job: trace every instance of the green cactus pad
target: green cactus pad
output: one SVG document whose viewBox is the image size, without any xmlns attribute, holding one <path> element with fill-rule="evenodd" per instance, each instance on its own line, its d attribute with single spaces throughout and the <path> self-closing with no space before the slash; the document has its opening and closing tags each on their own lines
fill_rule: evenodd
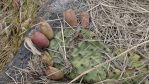
<svg viewBox="0 0 149 84">
<path fill-rule="evenodd" d="M 100 63 L 104 62 L 104 59 L 103 59 L 105 55 L 104 55 L 103 51 L 100 50 L 104 48 L 100 46 L 101 45 L 100 42 L 94 41 L 96 42 L 81 42 L 77 45 L 79 46 L 75 48 L 71 54 L 72 58 L 71 60 L 70 60 L 72 64 L 75 69 L 72 71 L 73 72 L 68 74 L 69 78 L 73 79 L 74 78 L 83 72 L 91 68 Z M 106 68 L 107 66 L 103 67 L 101 67 L 94 71 L 90 73 L 89 73 L 83 77 L 84 80 L 88 82 L 96 82 L 102 80 L 106 78 Z M 98 43 L 99 45 L 97 45 Z"/>
<path fill-rule="evenodd" d="M 70 79 L 73 79 L 80 74 L 85 71 L 95 66 L 96 65 L 101 63 L 105 61 L 106 55 L 108 53 L 110 53 L 110 49 L 103 43 L 99 41 L 92 41 L 97 38 L 94 38 L 95 34 L 94 32 L 85 29 L 81 29 L 78 36 L 81 36 L 81 38 L 74 38 L 74 35 L 75 37 L 77 31 L 73 29 L 65 29 L 64 32 L 59 32 L 55 35 L 55 39 L 54 39 L 51 41 L 49 49 L 51 49 L 50 53 L 52 56 L 54 60 L 54 66 L 58 68 L 64 68 L 63 52 L 61 52 L 62 49 L 63 51 L 64 45 L 67 53 L 67 56 L 69 60 L 72 65 L 72 69 L 73 68 L 71 72 L 65 74 L 66 77 Z M 83 77 L 83 81 L 85 81 L 89 83 L 92 82 L 96 82 L 105 79 L 107 75 L 106 72 L 107 65 L 103 66 L 105 67 L 96 68 L 98 69 L 94 71 L 87 74 Z M 88 40 L 83 40 L 83 39 L 87 39 Z M 64 38 L 64 42 L 63 40 Z"/>
</svg>

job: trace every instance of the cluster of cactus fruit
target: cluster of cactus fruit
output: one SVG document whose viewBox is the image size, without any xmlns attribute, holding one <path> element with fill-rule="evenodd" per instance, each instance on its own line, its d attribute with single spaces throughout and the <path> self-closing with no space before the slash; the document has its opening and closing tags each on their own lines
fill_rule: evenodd
<svg viewBox="0 0 149 84">
<path fill-rule="evenodd" d="M 76 77 L 76 76 L 89 69 L 100 63 L 104 62 L 105 61 L 104 57 L 106 57 L 106 54 L 104 53 L 110 53 L 110 51 L 108 47 L 103 43 L 98 41 L 89 41 L 89 40 L 93 39 L 95 35 L 92 31 L 84 29 L 81 29 L 77 38 L 73 38 L 75 34 L 76 36 L 76 31 L 77 30 L 69 28 L 71 29 L 65 29 L 63 33 L 61 31 L 56 34 L 55 38 L 51 41 L 50 45 L 50 49 L 51 49 L 50 53 L 53 57 L 55 67 L 60 68 L 64 68 L 63 57 L 62 57 L 63 55 L 60 49 L 63 49 L 64 45 L 62 44 L 65 44 L 66 51 L 68 55 L 69 56 L 67 56 L 72 65 L 72 71 L 66 74 L 66 77 L 72 79 Z M 96 82 L 105 79 L 107 74 L 106 75 L 106 70 L 107 66 L 103 66 L 105 67 L 101 67 L 94 71 L 88 74 L 83 77 L 83 80 L 87 82 Z M 89 39 L 86 41 L 78 41 L 82 39 Z M 81 38 L 78 37 L 80 36 Z M 64 37 L 64 42 L 63 40 Z"/>
</svg>

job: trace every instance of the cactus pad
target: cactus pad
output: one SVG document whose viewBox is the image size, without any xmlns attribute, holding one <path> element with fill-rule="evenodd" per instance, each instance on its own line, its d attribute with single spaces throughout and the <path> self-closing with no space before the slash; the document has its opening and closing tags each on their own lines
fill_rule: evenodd
<svg viewBox="0 0 149 84">
<path fill-rule="evenodd" d="M 49 49 L 51 49 L 50 53 L 53 57 L 54 61 L 54 66 L 58 68 L 64 68 L 63 53 L 62 51 L 65 46 L 66 53 L 69 60 L 72 65 L 73 68 L 71 72 L 65 74 L 67 75 L 64 75 L 68 78 L 72 79 L 76 77 L 76 76 L 100 63 L 104 62 L 106 57 L 107 57 L 106 54 L 110 52 L 109 48 L 103 43 L 99 41 L 92 41 L 97 38 L 94 38 L 95 35 L 96 34 L 91 31 L 85 29 L 81 29 L 77 38 L 74 38 L 74 35 L 75 37 L 77 31 L 73 29 L 65 29 L 64 32 L 59 32 L 55 35 L 55 39 L 54 39 L 51 41 Z M 98 69 L 94 71 L 85 75 L 83 78 L 84 81 L 89 82 L 96 82 L 105 79 L 107 75 L 106 72 L 107 65 L 103 66 L 105 67 L 96 68 Z M 81 37 L 81 38 L 79 37 L 80 35 Z M 88 40 L 83 40 L 86 39 Z"/>
</svg>

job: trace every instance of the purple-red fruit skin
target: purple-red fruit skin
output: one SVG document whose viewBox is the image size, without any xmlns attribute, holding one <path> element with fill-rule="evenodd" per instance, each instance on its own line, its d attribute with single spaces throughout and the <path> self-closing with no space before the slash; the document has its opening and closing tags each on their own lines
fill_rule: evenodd
<svg viewBox="0 0 149 84">
<path fill-rule="evenodd" d="M 40 32 L 34 32 L 32 35 L 31 39 L 32 41 L 37 47 L 42 48 L 47 48 L 49 45 L 49 41 L 45 35 Z"/>
</svg>

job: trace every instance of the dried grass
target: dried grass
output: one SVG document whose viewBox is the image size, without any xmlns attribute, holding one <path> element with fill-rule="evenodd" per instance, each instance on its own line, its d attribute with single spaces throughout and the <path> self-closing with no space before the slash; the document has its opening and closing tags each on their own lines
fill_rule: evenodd
<svg viewBox="0 0 149 84">
<path fill-rule="evenodd" d="M 0 3 L 0 35 L 1 40 L 0 41 L 0 70 L 1 72 L 11 60 L 14 56 L 14 55 L 20 46 L 20 43 L 21 45 L 23 38 L 24 40 L 24 35 L 27 30 L 32 27 L 30 26 L 32 25 L 34 20 L 32 20 L 35 16 L 39 6 L 41 6 L 46 0 L 14 0 L 1 0 Z"/>
</svg>

